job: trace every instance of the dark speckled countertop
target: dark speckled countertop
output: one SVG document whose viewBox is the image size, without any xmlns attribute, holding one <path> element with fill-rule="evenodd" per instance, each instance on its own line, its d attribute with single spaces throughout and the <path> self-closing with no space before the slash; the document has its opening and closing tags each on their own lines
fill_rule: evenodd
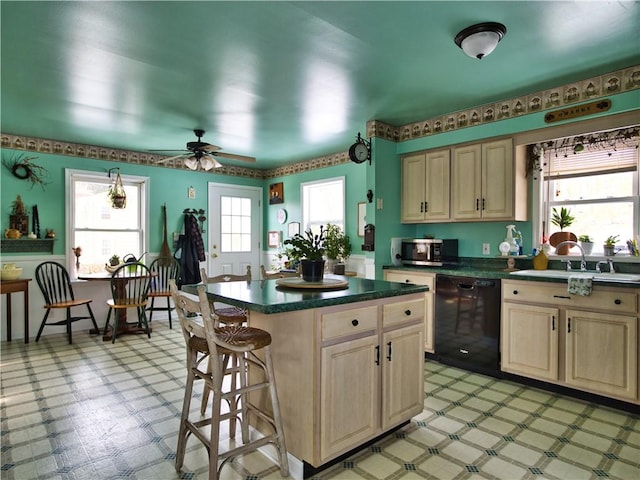
<svg viewBox="0 0 640 480">
<path fill-rule="evenodd" d="M 336 277 L 329 275 L 326 277 L 345 279 L 349 282 L 347 288 L 335 290 L 319 290 L 287 288 L 276 285 L 276 280 L 256 280 L 249 282 L 231 282 L 208 284 L 207 289 L 208 299 L 267 314 L 271 314 L 372 300 L 415 293 L 425 292 L 429 290 L 427 286 L 413 285 L 352 277 Z M 188 293 L 197 294 L 196 285 L 184 285 L 181 289 Z"/>
<path fill-rule="evenodd" d="M 510 271 L 506 269 L 506 258 L 461 258 L 459 263 L 455 265 L 447 265 L 440 267 L 410 266 L 400 265 L 402 266 L 386 265 L 382 269 L 402 270 L 420 272 L 427 272 L 446 275 L 453 275 L 480 278 L 523 280 L 557 283 L 567 283 L 567 279 L 520 275 L 511 275 Z M 595 285 L 612 286 L 630 288 L 640 288 L 640 282 L 608 282 L 594 281 Z M 516 270 L 533 269 L 532 262 L 530 257 L 516 258 Z M 635 273 L 639 271 L 640 265 L 619 263 L 616 270 L 628 273 Z M 549 261 L 549 269 L 564 270 L 566 266 L 558 260 Z M 595 269 L 595 263 L 588 262 L 587 269 Z M 578 268 L 579 259 L 573 258 L 574 268 Z"/>
</svg>

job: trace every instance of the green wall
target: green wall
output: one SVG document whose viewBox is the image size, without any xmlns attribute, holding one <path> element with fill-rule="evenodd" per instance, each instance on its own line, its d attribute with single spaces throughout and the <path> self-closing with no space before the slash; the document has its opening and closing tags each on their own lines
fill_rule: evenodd
<svg viewBox="0 0 640 480">
<path fill-rule="evenodd" d="M 162 204 L 166 203 L 168 231 L 182 231 L 183 209 L 207 209 L 207 186 L 209 182 L 262 186 L 263 181 L 216 174 L 107 161 L 2 149 L 2 161 L 21 155 L 38 157 L 31 162 L 47 169 L 50 175 L 50 183 L 44 187 L 44 191 L 37 185 L 32 188 L 30 182 L 16 178 L 3 166 L 1 167 L 0 222 L 3 232 L 9 225 L 9 215 L 11 211 L 11 204 L 19 194 L 28 209 L 31 224 L 31 209 L 34 204 L 38 206 L 42 236 L 46 228 L 55 230 L 57 239 L 54 243 L 54 255 L 71 254 L 65 251 L 65 168 L 101 172 L 106 176 L 110 168 L 119 167 L 122 174 L 131 175 L 146 176 L 150 178 L 149 198 L 149 251 L 158 253 L 163 238 L 162 213 Z M 193 199 L 188 199 L 188 187 L 195 188 L 197 196 Z"/>
<path fill-rule="evenodd" d="M 0 220 L 3 232 L 8 226 L 11 204 L 19 193 L 29 210 L 34 204 L 38 205 L 42 231 L 46 228 L 55 229 L 57 236 L 54 249 L 54 254 L 65 254 L 65 241 L 64 168 L 70 168 L 107 173 L 109 168 L 120 167 L 122 173 L 150 177 L 150 251 L 159 252 L 162 236 L 162 204 L 167 203 L 168 231 L 180 231 L 182 227 L 182 211 L 187 208 L 207 209 L 207 183 L 212 182 L 263 187 L 264 236 L 263 241 L 266 246 L 266 231 L 281 230 L 286 239 L 288 222 L 301 221 L 300 198 L 300 183 L 339 176 L 346 176 L 346 230 L 352 241 L 354 254 L 363 254 L 370 259 L 375 259 L 377 278 L 382 278 L 382 266 L 390 263 L 390 238 L 395 237 L 420 237 L 428 233 L 440 238 L 459 238 L 461 256 L 482 257 L 482 243 L 491 243 L 491 256 L 497 255 L 497 245 L 504 239 L 506 222 L 481 222 L 404 225 L 400 223 L 400 157 L 405 153 L 524 132 L 548 127 L 543 112 L 450 132 L 397 143 L 379 138 L 372 138 L 372 165 L 347 163 L 264 180 L 99 160 L 7 150 L 2 151 L 3 161 L 18 153 L 37 157 L 34 163 L 45 167 L 51 175 L 51 183 L 42 190 L 38 185 L 31 188 L 30 183 L 13 177 L 5 167 L 1 167 Z M 571 123 L 631 111 L 640 113 L 640 91 L 636 90 L 612 96 L 612 107 L 608 112 L 562 123 Z M 360 201 L 367 203 L 367 222 L 376 226 L 376 252 L 361 252 L 362 238 L 357 236 L 357 205 Z M 283 182 L 285 202 L 278 205 L 268 205 L 269 184 Z M 524 250 L 528 254 L 534 246 L 531 238 L 532 226 L 531 221 L 515 223 L 525 237 Z M 277 222 L 276 213 L 279 208 L 285 208 L 289 216 L 283 226 Z M 196 199 L 188 199 L 187 192 L 189 187 L 196 188 Z M 366 193 L 371 188 L 375 197 L 372 203 L 367 202 Z M 382 199 L 382 209 L 376 209 L 376 199 Z"/>
<path fill-rule="evenodd" d="M 272 178 L 264 182 L 264 245 L 267 245 L 266 232 L 271 230 L 282 231 L 283 239 L 287 239 L 287 226 L 289 222 L 302 222 L 301 203 L 301 183 L 343 176 L 345 177 L 345 191 L 346 195 L 345 202 L 345 225 L 346 233 L 350 238 L 352 245 L 352 254 L 359 254 L 362 241 L 357 235 L 357 203 L 366 201 L 366 192 L 368 188 L 366 181 L 366 164 L 357 164 L 349 162 L 344 164 L 302 172 L 286 176 Z M 272 205 L 268 204 L 269 184 L 283 182 L 283 189 L 284 203 Z M 287 212 L 287 221 L 283 224 L 279 224 L 276 217 L 276 212 L 283 207 Z M 302 231 L 305 225 L 300 225 Z"/>
</svg>

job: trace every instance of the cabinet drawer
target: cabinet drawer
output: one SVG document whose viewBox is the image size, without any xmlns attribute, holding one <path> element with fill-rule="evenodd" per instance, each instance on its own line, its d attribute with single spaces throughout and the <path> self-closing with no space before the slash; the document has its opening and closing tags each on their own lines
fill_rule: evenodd
<svg viewBox="0 0 640 480">
<path fill-rule="evenodd" d="M 430 293 L 435 293 L 435 274 L 429 275 L 407 272 L 391 271 L 385 273 L 385 280 L 395 282 L 420 285 L 428 285 Z"/>
<path fill-rule="evenodd" d="M 326 340 L 349 335 L 357 334 L 369 330 L 375 330 L 377 327 L 377 306 L 368 307 L 338 311 L 338 312 L 323 314 L 321 318 L 322 341 Z"/>
<path fill-rule="evenodd" d="M 615 289 L 608 287 L 595 286 L 590 296 L 568 295 L 566 284 L 544 284 L 540 282 L 529 282 L 503 281 L 503 300 L 535 303 L 540 304 L 551 304 L 556 306 L 586 309 L 591 308 L 615 312 L 634 313 L 638 312 L 638 293 L 634 291 L 625 289 Z"/>
<path fill-rule="evenodd" d="M 383 305 L 383 327 L 388 327 L 396 324 L 403 323 L 414 320 L 424 321 L 426 311 L 425 308 L 425 297 L 417 299 Z"/>
</svg>

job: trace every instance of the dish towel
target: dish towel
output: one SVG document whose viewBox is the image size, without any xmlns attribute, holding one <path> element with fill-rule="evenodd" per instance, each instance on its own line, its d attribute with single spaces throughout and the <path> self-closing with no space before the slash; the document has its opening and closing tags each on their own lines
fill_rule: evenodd
<svg viewBox="0 0 640 480">
<path fill-rule="evenodd" d="M 568 293 L 574 295 L 587 296 L 591 294 L 592 290 L 592 286 L 593 276 L 589 275 L 571 275 L 568 279 Z"/>
</svg>

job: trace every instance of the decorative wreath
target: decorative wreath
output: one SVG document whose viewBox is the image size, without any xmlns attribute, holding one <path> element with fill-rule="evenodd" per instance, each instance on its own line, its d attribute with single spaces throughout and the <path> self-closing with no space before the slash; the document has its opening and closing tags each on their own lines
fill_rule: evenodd
<svg viewBox="0 0 640 480">
<path fill-rule="evenodd" d="M 37 157 L 27 157 L 21 154 L 7 160 L 3 160 L 3 164 L 12 174 L 15 177 L 22 180 L 27 180 L 31 182 L 31 188 L 38 183 L 44 191 L 44 185 L 48 184 L 49 172 L 42 166 L 32 163 Z"/>
</svg>

